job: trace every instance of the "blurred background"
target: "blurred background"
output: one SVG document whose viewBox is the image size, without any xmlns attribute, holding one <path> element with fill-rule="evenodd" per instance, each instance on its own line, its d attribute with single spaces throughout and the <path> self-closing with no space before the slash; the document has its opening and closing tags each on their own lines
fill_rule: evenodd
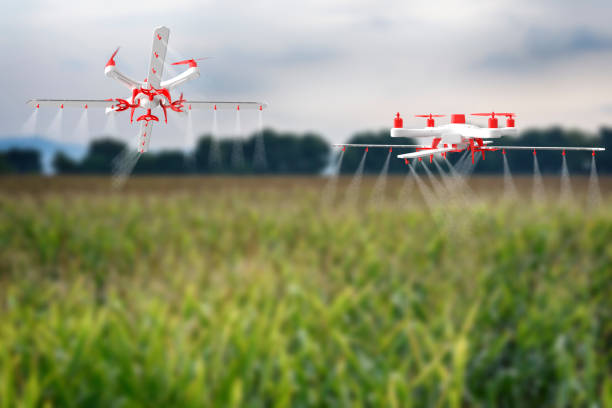
<svg viewBox="0 0 612 408">
<path fill-rule="evenodd" d="M 315 1 L 292 3 L 277 1 L 108 1 L 103 2 L 27 1 L 7 3 L 0 18 L 1 69 L 0 150 L 0 406 L 254 406 L 453 406 L 612 406 L 612 177 L 612 152 L 513 151 L 476 156 L 474 163 L 463 153 L 406 164 L 385 148 L 338 150 L 333 142 L 388 144 L 392 116 L 401 111 L 405 128 L 425 125 L 413 114 L 506 111 L 517 113 L 518 136 L 503 138 L 505 146 L 612 146 L 612 4 L 608 1 Z M 122 46 L 115 62 L 124 73 L 137 79 L 145 77 L 154 27 L 171 28 L 167 62 L 203 57 L 200 78 L 181 87 L 186 99 L 264 100 L 270 104 L 266 111 L 169 113 L 168 123 L 155 125 L 148 154 L 133 154 L 137 130 L 125 112 L 107 116 L 92 109 L 32 109 L 25 102 L 32 98 L 125 98 L 121 84 L 104 77 L 104 66 L 117 46 Z M 166 77 L 181 72 L 168 65 Z"/>
</svg>

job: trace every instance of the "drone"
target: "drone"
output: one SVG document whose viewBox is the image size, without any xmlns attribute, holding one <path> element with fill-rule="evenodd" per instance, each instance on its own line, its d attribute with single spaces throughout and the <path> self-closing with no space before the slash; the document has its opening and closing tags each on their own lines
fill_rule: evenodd
<svg viewBox="0 0 612 408">
<path fill-rule="evenodd" d="M 125 98 L 113 98 L 101 100 L 39 99 L 28 100 L 28 104 L 38 109 L 42 106 L 51 106 L 60 108 L 73 107 L 85 109 L 94 108 L 105 108 L 105 114 L 111 114 L 117 112 L 130 111 L 130 122 L 133 123 L 135 111 L 139 109 L 144 109 L 145 113 L 136 117 L 136 123 L 141 122 L 138 140 L 138 151 L 142 153 L 146 152 L 149 146 L 153 124 L 160 121 L 159 116 L 152 113 L 155 109 L 161 108 L 166 124 L 168 111 L 180 113 L 186 113 L 185 109 L 207 109 L 211 110 L 224 109 L 257 109 L 262 110 L 267 107 L 267 103 L 254 101 L 200 101 L 184 100 L 182 92 L 178 98 L 173 99 L 172 92 L 174 88 L 200 76 L 200 70 L 196 59 L 190 59 L 172 63 L 172 65 L 186 65 L 188 69 L 172 78 L 162 81 L 162 77 L 170 31 L 167 27 L 162 27 L 155 28 L 154 33 L 150 64 L 147 78 L 142 82 L 134 80 L 121 72 L 117 67 L 115 61 L 119 48 L 114 51 L 107 63 L 104 71 L 106 76 L 118 81 L 130 90 L 131 95 Z"/>
<path fill-rule="evenodd" d="M 537 150 L 561 150 L 563 155 L 569 150 L 590 151 L 594 157 L 596 151 L 605 151 L 603 147 L 569 147 L 529 146 L 506 146 L 493 144 L 494 140 L 506 136 L 518 135 L 518 130 L 515 126 L 515 113 L 487 112 L 489 113 L 472 113 L 471 116 L 488 116 L 488 127 L 481 127 L 474 124 L 466 123 L 466 114 L 451 114 L 450 123 L 440 126 L 436 126 L 435 119 L 446 115 L 433 114 L 415 115 L 415 117 L 426 118 L 426 127 L 418 129 L 408 129 L 403 127 L 403 120 L 397 112 L 390 134 L 391 137 L 416 138 L 424 143 L 411 145 L 369 144 L 333 144 L 337 147 L 342 147 L 343 151 L 348 147 L 365 147 L 366 151 L 370 148 L 389 148 L 390 152 L 394 149 L 414 148 L 415 152 L 399 154 L 397 158 L 404 159 L 406 164 L 410 163 L 409 159 L 417 159 L 421 162 L 423 157 L 429 156 L 431 163 L 435 154 L 446 158 L 447 153 L 454 153 L 467 151 L 471 153 L 472 165 L 476 153 L 480 152 L 484 160 L 486 152 L 500 151 L 505 155 L 507 150 L 532 150 L 535 156 Z M 498 117 L 506 117 L 505 127 L 499 127 Z"/>
</svg>

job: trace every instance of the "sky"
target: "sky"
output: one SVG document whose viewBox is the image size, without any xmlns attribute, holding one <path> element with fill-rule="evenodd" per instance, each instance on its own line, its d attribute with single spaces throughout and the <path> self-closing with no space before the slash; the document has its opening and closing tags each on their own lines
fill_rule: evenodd
<svg viewBox="0 0 612 408">
<path fill-rule="evenodd" d="M 0 138 L 32 132 L 26 125 L 33 110 L 24 103 L 31 98 L 93 98 L 127 97 L 126 89 L 103 74 L 105 64 L 116 47 L 121 46 L 116 62 L 121 71 L 137 79 L 145 79 L 154 28 L 163 24 L 171 29 L 167 62 L 194 57 L 212 57 L 200 63 L 202 76 L 182 87 L 186 99 L 221 99 L 264 100 L 270 104 L 264 115 L 264 125 L 283 131 L 316 132 L 333 142 L 342 142 L 358 131 L 390 128 L 395 111 L 403 114 L 405 127 L 422 127 L 425 122 L 412 116 L 429 112 L 442 114 L 499 111 L 516 112 L 518 127 L 545 127 L 556 125 L 595 132 L 602 125 L 612 126 L 612 2 L 608 0 L 580 1 L 553 0 L 473 1 L 312 1 L 290 2 L 278 0 L 238 1 L 47 1 L 39 0 L 6 3 L 0 21 L 2 108 L 0 112 Z M 65 112 L 60 129 L 52 125 L 57 111 L 48 107 L 39 113 L 34 131 L 45 136 L 80 143 L 86 142 L 78 131 L 81 111 Z M 185 147 L 185 118 L 170 116 L 168 125 L 156 125 L 150 148 Z M 103 112 L 88 112 L 87 139 L 102 134 L 110 128 Z M 225 112 L 219 116 L 219 134 L 233 134 L 238 127 L 234 112 Z M 239 132 L 246 135 L 258 127 L 257 112 L 242 112 Z M 138 131 L 135 125 L 130 126 L 127 114 L 115 117 L 121 136 L 130 141 Z M 194 127 L 199 134 L 212 130 L 212 113 L 203 111 L 194 118 Z"/>
</svg>

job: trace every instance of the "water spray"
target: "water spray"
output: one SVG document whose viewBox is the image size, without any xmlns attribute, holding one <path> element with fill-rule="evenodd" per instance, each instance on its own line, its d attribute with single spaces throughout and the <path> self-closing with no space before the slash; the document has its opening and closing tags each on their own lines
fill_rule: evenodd
<svg viewBox="0 0 612 408">
<path fill-rule="evenodd" d="M 322 202 L 325 207 L 331 204 L 335 198 L 336 193 L 337 189 L 338 180 L 342 164 L 345 151 L 341 150 L 336 161 L 333 162 L 332 173 L 329 178 L 323 190 L 322 197 Z"/>
<path fill-rule="evenodd" d="M 216 105 L 213 111 L 213 115 L 211 137 L 211 141 L 208 161 L 210 170 L 217 169 L 221 167 L 222 160 L 221 156 L 221 152 L 218 139 L 219 135 L 217 113 Z"/>
<path fill-rule="evenodd" d="M 354 206 L 358 203 L 362 178 L 364 169 L 364 166 L 368 151 L 367 147 L 364 152 L 358 167 L 354 176 L 346 191 L 346 204 L 350 206 Z"/>
<path fill-rule="evenodd" d="M 444 200 L 448 193 L 438 180 L 435 177 L 428 167 L 425 161 L 421 162 L 429 180 L 433 190 L 435 194 L 440 200 Z"/>
<path fill-rule="evenodd" d="M 380 173 L 376 181 L 371 194 L 370 202 L 377 207 L 380 207 L 384 203 L 386 186 L 389 166 L 391 156 L 392 152 L 392 149 L 389 149 L 387 156 Z"/>
<path fill-rule="evenodd" d="M 106 115 L 106 121 L 104 129 L 105 134 L 109 135 L 110 136 L 116 136 L 119 134 L 116 122 L 116 114 L 115 112 L 111 112 Z"/>
<path fill-rule="evenodd" d="M 545 197 L 545 190 L 541 173 L 539 167 L 536 151 L 534 149 L 533 154 L 533 166 L 534 170 L 533 181 L 533 201 L 538 202 L 542 201 Z"/>
<path fill-rule="evenodd" d="M 258 111 L 258 126 L 257 135 L 255 139 L 254 155 L 253 164 L 254 168 L 258 170 L 265 170 L 267 167 L 267 163 L 265 150 L 264 139 L 263 113 L 262 106 Z"/>
<path fill-rule="evenodd" d="M 123 186 L 133 171 L 141 155 L 136 146 L 140 132 L 138 132 L 132 140 L 134 141 L 134 146 L 128 146 L 116 157 L 112 160 L 112 186 L 117 189 Z"/>
<path fill-rule="evenodd" d="M 73 133 L 73 137 L 75 141 L 79 142 L 83 142 L 85 145 L 90 138 L 89 125 L 88 113 L 88 109 L 84 109 L 75 128 Z"/>
<path fill-rule="evenodd" d="M 39 109 L 37 108 L 32 111 L 32 112 L 28 118 L 24 123 L 22 126 L 22 133 L 25 135 L 31 135 L 36 133 L 36 130 L 38 122 L 38 113 Z"/>
<path fill-rule="evenodd" d="M 594 209 L 600 206 L 602 200 L 600 187 L 599 185 L 598 174 L 596 166 L 595 153 L 593 152 L 591 163 L 591 168 L 589 180 L 588 191 L 588 195 L 587 193 L 588 200 L 587 204 L 590 209 Z"/>
<path fill-rule="evenodd" d="M 193 118 L 191 108 L 190 106 L 187 110 L 187 121 L 185 131 L 185 144 L 186 148 L 185 161 L 185 165 L 187 169 L 194 171 L 196 167 L 196 163 L 195 156 L 196 152 L 195 139 L 195 135 L 193 123 Z"/>
<path fill-rule="evenodd" d="M 408 164 L 411 173 L 424 199 L 426 204 L 432 212 L 436 205 L 438 201 L 431 190 L 422 179 L 415 170 L 412 164 Z"/>
<path fill-rule="evenodd" d="M 232 167 L 235 169 L 243 169 L 245 165 L 242 137 L 241 134 L 241 129 L 240 110 L 238 105 L 236 112 L 235 141 L 233 146 L 231 160 Z"/>
<path fill-rule="evenodd" d="M 456 178 L 451 175 L 451 172 L 447 173 L 442 167 L 436 158 L 433 162 L 436 167 L 440 176 L 444 186 L 448 192 L 449 196 L 454 200 L 456 199 L 461 192 L 459 188 L 459 182 Z M 444 157 L 443 160 L 447 160 Z M 460 196 L 463 198 L 463 195 Z"/>
<path fill-rule="evenodd" d="M 562 203 L 569 203 L 572 199 L 573 195 L 572 190 L 568 167 L 566 158 L 565 151 L 563 151 L 562 156 L 562 167 L 561 171 L 560 192 L 560 199 Z"/>
<path fill-rule="evenodd" d="M 511 200 L 515 199 L 518 195 L 516 187 L 514 183 L 509 165 L 505 151 L 502 152 L 504 172 L 504 199 L 509 199 Z"/>
<path fill-rule="evenodd" d="M 63 108 L 60 108 L 53 119 L 50 125 L 49 126 L 49 132 L 50 136 L 59 139 L 63 136 Z"/>
<path fill-rule="evenodd" d="M 414 178 L 409 170 L 406 174 L 403 181 L 399 194 L 398 198 L 401 206 L 407 207 L 410 200 L 412 191 L 414 186 Z"/>
</svg>

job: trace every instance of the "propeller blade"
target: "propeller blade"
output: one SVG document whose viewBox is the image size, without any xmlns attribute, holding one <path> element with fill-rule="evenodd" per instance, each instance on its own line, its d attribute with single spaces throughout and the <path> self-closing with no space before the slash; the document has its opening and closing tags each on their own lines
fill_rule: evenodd
<svg viewBox="0 0 612 408">
<path fill-rule="evenodd" d="M 193 59 L 187 59 L 189 60 L 185 60 L 172 63 L 171 65 L 183 65 L 191 63 L 193 63 L 196 61 Z"/>
<path fill-rule="evenodd" d="M 115 64 L 115 63 L 114 59 L 118 52 L 120 48 L 121 47 L 117 47 L 117 48 L 113 53 L 109 59 L 106 66 L 114 66 Z"/>
<path fill-rule="evenodd" d="M 447 115 L 437 114 L 424 114 L 422 115 L 415 115 L 415 117 L 421 117 L 425 118 L 436 117 L 444 117 Z"/>
<path fill-rule="evenodd" d="M 514 113 L 494 112 L 489 112 L 487 113 L 473 113 L 470 115 L 475 116 L 489 116 L 494 117 L 495 115 L 502 116 L 512 117 L 517 115 Z"/>
<path fill-rule="evenodd" d="M 172 63 L 171 65 L 184 65 L 197 66 L 196 60 L 197 61 L 199 61 L 208 59 L 211 57 L 205 57 L 201 58 L 193 59 L 189 59 Z"/>
</svg>

